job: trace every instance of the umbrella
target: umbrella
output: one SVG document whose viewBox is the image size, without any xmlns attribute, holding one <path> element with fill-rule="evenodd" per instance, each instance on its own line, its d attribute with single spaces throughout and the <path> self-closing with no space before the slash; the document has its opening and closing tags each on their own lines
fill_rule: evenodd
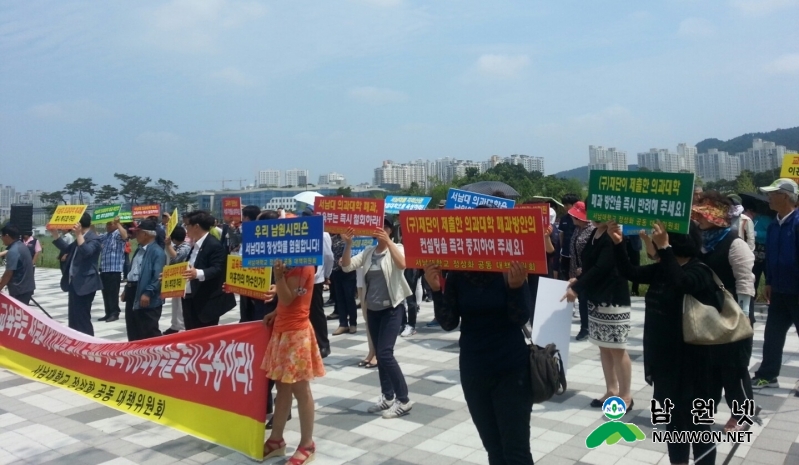
<svg viewBox="0 0 799 465">
<path fill-rule="evenodd" d="M 480 194 L 489 195 L 493 195 L 498 192 L 508 198 L 513 199 L 520 197 L 520 194 L 512 187 L 505 183 L 497 181 L 481 181 L 475 183 L 469 184 L 461 187 L 460 189 Z"/>
<path fill-rule="evenodd" d="M 317 192 L 313 191 L 306 191 L 298 194 L 293 197 L 293 199 L 299 202 L 304 203 L 309 205 L 313 205 L 315 197 L 322 197 L 323 195 Z"/>
<path fill-rule="evenodd" d="M 559 206 L 562 207 L 564 206 L 561 202 L 551 197 L 539 196 L 534 196 L 529 200 L 545 203 L 554 203 Z"/>
<path fill-rule="evenodd" d="M 747 204 L 752 204 L 756 207 L 755 210 L 761 215 L 769 216 L 773 216 L 773 212 L 771 212 L 769 207 L 768 196 L 756 193 L 742 193 L 738 195 L 742 198 L 742 203 Z"/>
</svg>

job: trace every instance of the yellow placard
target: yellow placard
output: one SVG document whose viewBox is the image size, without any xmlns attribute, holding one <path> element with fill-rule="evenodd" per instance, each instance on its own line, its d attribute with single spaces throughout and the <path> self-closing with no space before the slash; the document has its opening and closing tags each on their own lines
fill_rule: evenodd
<svg viewBox="0 0 799 465">
<path fill-rule="evenodd" d="M 166 235 L 168 237 L 170 237 L 173 230 L 174 230 L 178 223 L 178 212 L 177 208 L 175 208 L 167 224 L 167 228 Z"/>
<path fill-rule="evenodd" d="M 177 264 L 165 266 L 162 273 L 161 292 L 162 298 L 177 297 L 183 297 L 185 292 L 186 280 L 182 274 L 187 268 L 187 263 L 177 263 Z"/>
<path fill-rule="evenodd" d="M 783 178 L 799 179 L 799 153 L 790 153 L 784 155 L 781 171 L 780 177 Z"/>
<path fill-rule="evenodd" d="M 76 223 L 78 223 L 81 217 L 87 208 L 87 205 L 63 205 L 57 207 L 53 215 L 47 225 L 47 229 L 72 229 Z"/>
<path fill-rule="evenodd" d="M 271 267 L 263 268 L 242 268 L 242 259 L 240 256 L 228 255 L 225 284 L 227 292 L 234 293 L 257 299 L 263 300 L 263 296 L 269 289 L 271 285 Z"/>
</svg>

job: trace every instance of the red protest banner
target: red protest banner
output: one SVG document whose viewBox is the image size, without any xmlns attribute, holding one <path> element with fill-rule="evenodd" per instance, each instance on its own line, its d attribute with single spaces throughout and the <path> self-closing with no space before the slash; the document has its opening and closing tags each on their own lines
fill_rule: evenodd
<svg viewBox="0 0 799 465">
<path fill-rule="evenodd" d="M 314 212 L 324 216 L 324 231 L 333 234 L 340 234 L 346 232 L 350 228 L 354 229 L 355 235 L 370 236 L 378 228 L 383 228 L 384 212 L 384 199 L 330 197 L 317 197 L 314 202 Z"/>
<path fill-rule="evenodd" d="M 85 335 L 53 320 L 45 318 L 39 310 L 30 308 L 5 294 L 0 294 L 0 366 L 21 376 L 77 393 L 104 405 L 138 417 L 174 428 L 208 441 L 233 449 L 259 460 L 263 457 L 264 426 L 266 407 L 267 380 L 260 366 L 267 343 L 266 329 L 261 322 L 204 328 L 135 342 L 115 342 Z"/>
<path fill-rule="evenodd" d="M 160 215 L 160 206 L 156 204 L 148 205 L 132 206 L 132 218 L 136 219 L 140 219 L 145 218 L 152 216 L 156 216 L 156 217 Z"/>
<path fill-rule="evenodd" d="M 537 209 L 541 211 L 543 219 L 544 229 L 548 228 L 550 225 L 550 208 L 549 204 L 543 203 L 533 203 L 531 204 L 516 204 L 514 208 L 527 209 Z"/>
<path fill-rule="evenodd" d="M 228 223 L 233 222 L 237 223 L 241 222 L 242 213 L 241 198 L 239 197 L 227 197 L 222 199 L 222 210 L 223 222 Z"/>
<path fill-rule="evenodd" d="M 522 262 L 531 274 L 547 274 L 547 266 L 542 215 L 538 209 L 463 209 L 452 210 L 401 211 L 400 216 L 406 264 L 409 268 L 420 268 L 430 263 L 439 264 L 443 269 L 465 271 L 504 271 L 509 268 L 512 261 Z"/>
</svg>

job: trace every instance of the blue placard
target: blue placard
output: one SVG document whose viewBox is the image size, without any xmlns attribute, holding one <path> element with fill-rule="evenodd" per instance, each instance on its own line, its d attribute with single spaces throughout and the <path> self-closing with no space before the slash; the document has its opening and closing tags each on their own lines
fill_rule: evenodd
<svg viewBox="0 0 799 465">
<path fill-rule="evenodd" d="M 389 214 L 399 214 L 400 211 L 405 210 L 425 210 L 432 198 L 430 197 L 400 196 L 387 196 L 385 199 L 384 213 Z"/>
<path fill-rule="evenodd" d="M 507 199 L 450 188 L 447 195 L 447 199 L 445 209 L 473 209 L 482 205 L 488 205 L 495 208 L 514 208 L 515 204 L 514 200 Z"/>
<path fill-rule="evenodd" d="M 249 222 L 242 223 L 242 267 L 249 268 L 272 267 L 275 260 L 280 259 L 286 266 L 305 266 L 310 265 L 321 266 L 323 262 L 323 216 L 310 216 L 305 217 Z"/>
<path fill-rule="evenodd" d="M 368 236 L 358 236 L 353 238 L 351 249 L 351 255 L 354 256 L 362 252 L 366 247 L 373 246 L 377 246 L 377 240 L 372 237 Z"/>
<path fill-rule="evenodd" d="M 622 229 L 622 234 L 625 236 L 637 236 L 639 235 L 639 231 L 644 230 L 647 232 L 645 228 L 638 226 L 631 226 L 619 225 Z"/>
</svg>

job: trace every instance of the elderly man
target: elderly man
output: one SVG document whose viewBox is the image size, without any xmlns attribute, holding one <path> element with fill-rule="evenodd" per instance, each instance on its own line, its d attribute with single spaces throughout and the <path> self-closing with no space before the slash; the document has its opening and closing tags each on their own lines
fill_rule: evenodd
<svg viewBox="0 0 799 465">
<path fill-rule="evenodd" d="M 104 303 L 105 315 L 97 320 L 111 322 L 119 320 L 120 309 L 118 296 L 120 291 L 121 275 L 124 270 L 125 256 L 125 246 L 129 235 L 117 217 L 111 222 L 106 223 L 106 233 L 99 235 L 102 246 L 102 251 L 100 257 L 100 274 L 103 287 L 102 294 Z"/>
<path fill-rule="evenodd" d="M 157 233 L 157 225 L 155 221 L 145 220 L 136 228 L 132 228 L 138 243 L 138 247 L 132 259 L 131 266 L 126 285 L 120 299 L 125 302 L 126 312 L 125 316 L 126 326 L 129 341 L 135 341 L 160 336 L 159 322 L 162 311 L 163 301 L 160 294 L 161 281 L 160 277 L 166 261 L 166 255 L 163 249 L 155 244 Z"/>
<path fill-rule="evenodd" d="M 35 289 L 34 272 L 32 258 L 24 243 L 20 241 L 20 233 L 18 227 L 8 224 L 2 228 L 2 243 L 7 247 L 6 262 L 6 270 L 0 279 L 0 290 L 8 285 L 8 291 L 10 296 L 27 305 L 29 303 Z"/>
<path fill-rule="evenodd" d="M 763 358 L 752 382 L 754 388 L 758 389 L 762 388 L 779 387 L 778 380 L 782 362 L 783 350 L 788 330 L 793 324 L 799 333 L 799 215 L 796 211 L 797 198 L 799 194 L 799 187 L 792 179 L 780 178 L 769 186 L 760 188 L 760 191 L 767 194 L 770 208 L 777 213 L 775 220 L 768 227 L 765 264 L 765 273 L 766 279 L 765 296 L 770 301 L 764 335 Z"/>
<path fill-rule="evenodd" d="M 54 239 L 53 243 L 62 253 L 66 255 L 61 282 L 61 291 L 68 292 L 68 327 L 93 337 L 94 333 L 91 318 L 91 307 L 97 290 L 103 290 L 98 268 L 98 262 L 102 247 L 99 236 L 91 230 L 91 217 L 88 213 L 84 213 L 79 222 L 72 229 L 76 241 L 68 245 L 59 235 L 58 230 L 51 230 L 51 235 Z"/>
</svg>

